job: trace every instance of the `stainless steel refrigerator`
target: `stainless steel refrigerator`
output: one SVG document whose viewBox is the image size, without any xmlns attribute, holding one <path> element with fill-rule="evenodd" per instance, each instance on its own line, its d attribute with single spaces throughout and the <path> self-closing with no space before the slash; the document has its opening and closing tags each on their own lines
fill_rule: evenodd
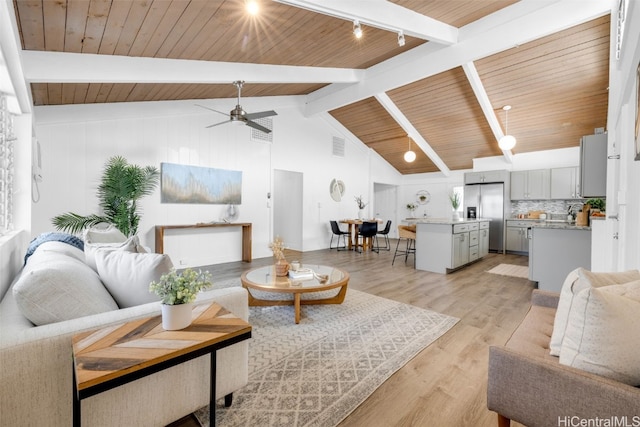
<svg viewBox="0 0 640 427">
<path fill-rule="evenodd" d="M 464 202 L 463 207 L 466 218 L 477 218 L 490 219 L 489 238 L 489 250 L 493 252 L 503 252 L 504 234 L 504 183 L 491 183 L 489 184 L 467 184 L 464 188 Z"/>
</svg>

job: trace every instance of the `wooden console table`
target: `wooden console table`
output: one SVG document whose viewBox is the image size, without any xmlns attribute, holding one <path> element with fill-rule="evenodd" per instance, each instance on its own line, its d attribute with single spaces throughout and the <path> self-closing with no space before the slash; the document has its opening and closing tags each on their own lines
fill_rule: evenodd
<svg viewBox="0 0 640 427">
<path fill-rule="evenodd" d="M 212 228 L 225 227 L 242 227 L 242 260 L 245 262 L 251 262 L 252 258 L 252 223 L 196 223 L 198 224 L 180 225 L 159 225 L 155 226 L 155 252 L 161 254 L 164 252 L 164 231 L 172 229 Z"/>
</svg>

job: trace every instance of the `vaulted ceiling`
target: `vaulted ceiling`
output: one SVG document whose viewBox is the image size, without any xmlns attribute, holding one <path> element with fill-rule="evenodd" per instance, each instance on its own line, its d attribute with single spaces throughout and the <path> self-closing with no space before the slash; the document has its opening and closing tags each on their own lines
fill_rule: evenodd
<svg viewBox="0 0 640 427">
<path fill-rule="evenodd" d="M 607 125 L 610 16 L 606 0 L 299 0 L 261 1 L 258 16 L 246 14 L 244 0 L 13 0 L 13 5 L 23 50 L 22 59 L 25 78 L 31 85 L 33 105 L 50 105 L 225 98 L 236 97 L 233 80 L 246 80 L 243 97 L 305 95 L 307 115 L 328 114 L 403 174 L 470 169 L 474 158 L 504 155 L 509 162 L 514 154 L 578 146 L 580 137 Z M 508 118 L 508 133 L 518 137 L 514 150 L 502 152 L 496 143 L 506 130 L 504 105 L 512 105 Z M 355 18 L 362 24 L 364 36 L 356 40 L 352 33 Z M 404 162 L 403 155 L 410 145 L 418 157 L 413 163 Z M 403 30 L 405 46 L 399 46 L 397 32 Z"/>
</svg>

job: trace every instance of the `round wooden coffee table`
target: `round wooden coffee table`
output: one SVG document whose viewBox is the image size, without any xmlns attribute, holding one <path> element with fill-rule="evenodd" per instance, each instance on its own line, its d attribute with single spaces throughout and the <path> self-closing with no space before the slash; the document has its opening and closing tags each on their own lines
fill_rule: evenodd
<svg viewBox="0 0 640 427">
<path fill-rule="evenodd" d="M 339 304 L 343 302 L 346 294 L 349 278 L 349 274 L 345 271 L 334 267 L 319 265 L 305 265 L 300 269 L 310 269 L 318 275 L 326 275 L 326 282 L 314 277 L 297 279 L 289 277 L 278 277 L 275 273 L 275 267 L 271 265 L 250 270 L 241 275 L 241 284 L 249 292 L 249 306 L 256 306 L 294 305 L 295 319 L 296 324 L 300 323 L 300 305 L 319 304 Z M 292 300 L 273 300 L 256 298 L 251 293 L 251 289 L 273 293 L 285 293 L 294 295 Z M 301 294 L 325 291 L 337 288 L 341 288 L 335 296 L 321 299 L 301 299 Z"/>
</svg>

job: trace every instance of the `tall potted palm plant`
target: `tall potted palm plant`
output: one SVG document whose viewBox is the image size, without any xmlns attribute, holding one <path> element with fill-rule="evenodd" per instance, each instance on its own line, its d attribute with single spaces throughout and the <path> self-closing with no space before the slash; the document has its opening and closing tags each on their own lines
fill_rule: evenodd
<svg viewBox="0 0 640 427">
<path fill-rule="evenodd" d="M 102 223 L 112 224 L 126 236 L 130 237 L 137 233 L 140 217 L 138 202 L 142 197 L 152 194 L 159 182 L 159 170 L 152 166 L 143 167 L 128 163 L 124 157 L 114 156 L 107 161 L 97 193 L 102 211 L 102 215 L 95 214 L 84 216 L 71 212 L 54 217 L 51 222 L 58 230 L 76 234 L 87 228 Z"/>
</svg>

